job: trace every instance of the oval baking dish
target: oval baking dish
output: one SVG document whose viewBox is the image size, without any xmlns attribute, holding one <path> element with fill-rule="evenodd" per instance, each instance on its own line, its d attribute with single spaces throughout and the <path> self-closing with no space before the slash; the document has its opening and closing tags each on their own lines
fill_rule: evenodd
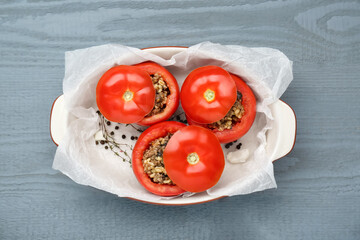
<svg viewBox="0 0 360 240">
<path fill-rule="evenodd" d="M 279 100 L 270 106 L 274 120 L 273 128 L 267 131 L 267 142 L 266 151 L 269 158 L 273 161 L 275 161 L 290 153 L 294 146 L 296 137 L 296 118 L 295 113 L 291 107 L 282 100 Z M 52 106 L 50 117 L 50 136 L 57 146 L 63 137 L 69 122 L 69 115 L 65 108 L 63 95 L 56 98 Z M 205 193 L 201 193 L 185 198 L 162 199 L 155 202 L 148 202 L 148 203 L 164 205 L 183 205 L 203 203 L 221 198 L 222 197 L 213 197 Z M 167 46 L 165 47 L 155 47 L 143 49 L 143 50 L 159 56 L 165 59 L 169 59 L 174 55 L 184 50 L 187 47 L 177 47 Z M 134 200 L 142 201 L 143 200 L 135 199 Z"/>
</svg>

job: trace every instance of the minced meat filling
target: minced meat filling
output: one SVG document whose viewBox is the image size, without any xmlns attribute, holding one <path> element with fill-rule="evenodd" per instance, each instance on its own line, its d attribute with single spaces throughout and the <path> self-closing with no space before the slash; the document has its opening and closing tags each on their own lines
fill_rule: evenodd
<svg viewBox="0 0 360 240">
<path fill-rule="evenodd" d="M 146 117 L 149 117 L 157 114 L 163 112 L 166 106 L 167 98 L 169 94 L 170 96 L 170 91 L 166 83 L 160 74 L 156 73 L 152 75 L 150 75 L 153 83 L 153 85 L 156 91 L 155 104 L 153 109 L 152 110 Z"/>
<path fill-rule="evenodd" d="M 242 97 L 241 93 L 238 92 L 238 94 L 237 99 L 234 104 L 230 110 L 225 116 L 225 117 L 218 121 L 214 123 L 208 124 L 208 128 L 212 129 L 216 129 L 220 131 L 222 131 L 226 129 L 231 129 L 233 125 L 235 125 L 241 118 L 244 114 L 245 112 L 242 103 Z"/>
<path fill-rule="evenodd" d="M 163 184 L 174 185 L 170 178 L 168 176 L 164 167 L 163 156 L 163 152 L 168 142 L 172 135 L 172 134 L 169 133 L 166 137 L 161 137 L 151 142 L 147 150 L 145 150 L 142 161 L 144 169 L 144 170 L 153 182 L 156 183 Z"/>
</svg>

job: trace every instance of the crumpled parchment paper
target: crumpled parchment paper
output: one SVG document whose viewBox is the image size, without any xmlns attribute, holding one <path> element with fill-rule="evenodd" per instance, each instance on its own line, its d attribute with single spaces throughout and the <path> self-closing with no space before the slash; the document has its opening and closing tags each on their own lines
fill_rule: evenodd
<svg viewBox="0 0 360 240">
<path fill-rule="evenodd" d="M 272 127 L 272 115 L 268 106 L 279 98 L 284 92 L 292 80 L 292 62 L 279 50 L 268 48 L 250 48 L 234 45 L 222 45 L 209 42 L 204 42 L 190 47 L 168 59 L 164 59 L 156 55 L 142 50 L 121 45 L 113 44 L 104 45 L 67 52 L 65 56 L 65 74 L 63 85 L 65 103 L 70 115 L 65 135 L 57 149 L 53 164 L 53 168 L 62 172 L 79 184 L 88 185 L 117 195 L 121 197 L 131 197 L 146 201 L 154 201 L 163 198 L 150 193 L 141 186 L 134 175 L 130 164 L 126 155 L 118 156 L 101 144 L 95 145 L 94 135 L 100 130 L 96 102 L 95 90 L 98 81 L 104 72 L 116 65 L 131 65 L 150 60 L 168 68 L 178 80 L 180 89 L 187 74 L 195 68 L 206 65 L 217 65 L 232 73 L 242 77 L 253 90 L 257 99 L 257 114 L 254 124 L 248 133 L 237 142 L 242 143 L 242 148 L 249 149 L 250 155 L 245 163 L 233 164 L 227 161 L 221 178 L 217 185 L 207 191 L 207 194 L 217 197 L 225 195 L 229 196 L 250 193 L 276 187 L 272 163 L 265 150 L 266 140 L 266 131 Z M 112 123 L 107 130 L 115 132 L 114 138 L 119 142 L 127 154 L 131 157 L 131 148 L 136 143 L 129 137 L 141 135 L 135 128 L 142 129 L 136 125 L 123 125 Z M 225 158 L 228 152 L 237 150 L 235 144 L 228 149 L 223 146 Z M 175 115 L 185 119 L 181 106 Z M 191 197 L 191 194 L 186 194 L 182 197 Z M 114 126 L 118 126 L 119 130 L 113 130 Z M 122 139 L 122 134 L 126 135 L 127 139 Z"/>
</svg>

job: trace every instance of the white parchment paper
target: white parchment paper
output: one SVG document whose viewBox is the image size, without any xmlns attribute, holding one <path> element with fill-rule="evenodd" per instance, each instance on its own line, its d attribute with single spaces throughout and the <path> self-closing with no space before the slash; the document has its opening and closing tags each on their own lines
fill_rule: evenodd
<svg viewBox="0 0 360 240">
<path fill-rule="evenodd" d="M 272 115 L 268 106 L 279 98 L 284 92 L 292 80 L 292 62 L 281 52 L 275 49 L 267 48 L 250 48 L 234 45 L 223 45 L 205 42 L 190 47 L 168 59 L 164 59 L 156 55 L 138 49 L 120 45 L 110 44 L 67 52 L 65 56 L 65 74 L 63 86 L 66 108 L 70 114 L 68 125 L 65 136 L 59 144 L 52 167 L 62 172 L 79 184 L 87 185 L 116 194 L 121 197 L 131 197 L 146 201 L 155 201 L 163 197 L 149 193 L 138 183 L 129 163 L 124 161 L 109 150 L 105 150 L 103 144 L 95 145 L 94 135 L 99 131 L 99 118 L 96 112 L 97 108 L 95 91 L 98 80 L 108 69 L 116 65 L 131 65 L 150 60 L 168 68 L 178 80 L 180 88 L 188 72 L 198 67 L 208 65 L 217 65 L 232 73 L 241 76 L 253 90 L 257 99 L 257 114 L 255 122 L 249 132 L 237 142 L 242 143 L 242 147 L 250 150 L 250 156 L 245 163 L 233 164 L 226 161 L 225 169 L 220 180 L 217 185 L 207 191 L 207 194 L 215 196 L 247 194 L 253 192 L 276 187 L 272 163 L 265 151 L 266 141 L 266 131 L 272 127 Z M 118 142 L 132 146 L 136 143 L 130 139 L 131 135 L 137 136 L 141 134 L 132 126 L 120 125 L 112 122 L 107 131 L 115 131 L 115 138 Z M 223 147 L 225 158 L 230 151 L 236 151 L 235 144 L 228 149 Z M 175 114 L 184 119 L 181 106 Z M 131 148 L 125 150 L 131 157 Z M 117 131 L 113 130 L 114 126 L 120 127 Z M 121 138 L 122 133 L 126 135 L 126 139 Z"/>
</svg>

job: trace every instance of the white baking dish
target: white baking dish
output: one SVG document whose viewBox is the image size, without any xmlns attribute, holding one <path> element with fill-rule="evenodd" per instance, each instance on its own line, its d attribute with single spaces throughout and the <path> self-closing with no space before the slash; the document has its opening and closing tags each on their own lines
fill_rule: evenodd
<svg viewBox="0 0 360 240">
<path fill-rule="evenodd" d="M 266 150 L 269 157 L 273 162 L 287 155 L 294 147 L 296 136 L 296 117 L 294 111 L 289 105 L 282 101 L 279 100 L 270 106 L 274 120 L 273 128 L 267 132 L 267 146 Z M 63 137 L 69 122 L 68 113 L 65 108 L 63 94 L 54 101 L 51 111 L 50 122 L 50 134 L 55 144 L 59 143 Z M 218 199 L 206 194 L 200 194 L 202 193 L 186 198 L 163 199 L 155 202 L 148 202 L 153 204 L 174 205 L 184 205 L 201 203 Z M 143 50 L 157 55 L 165 59 L 169 59 L 174 55 L 184 50 L 184 47 L 155 47 L 153 48 L 143 49 Z"/>
</svg>

